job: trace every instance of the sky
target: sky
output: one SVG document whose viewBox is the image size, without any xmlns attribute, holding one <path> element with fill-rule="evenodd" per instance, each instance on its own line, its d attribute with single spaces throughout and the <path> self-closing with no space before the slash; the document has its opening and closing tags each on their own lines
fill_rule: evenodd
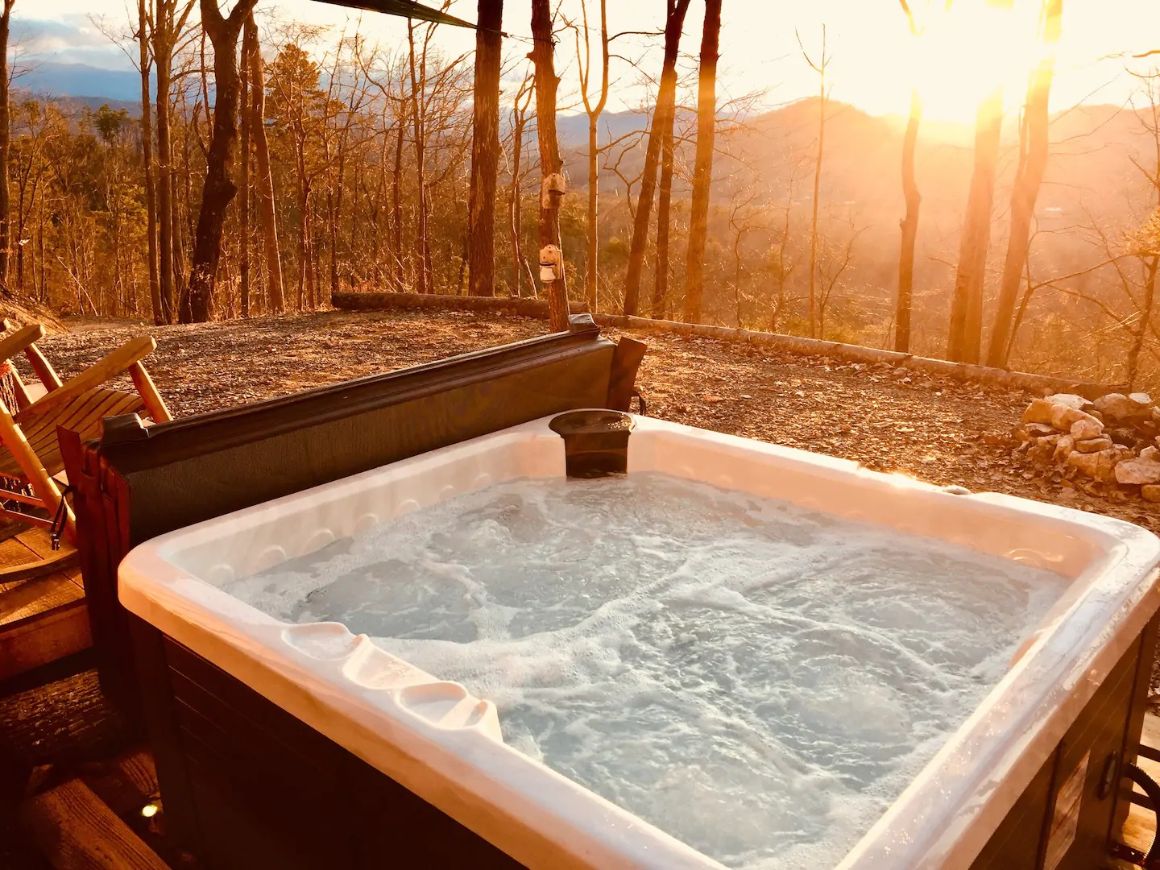
<svg viewBox="0 0 1160 870">
<path fill-rule="evenodd" d="M 757 93 L 762 105 L 771 107 L 818 93 L 818 77 L 803 59 L 799 41 L 817 59 L 824 25 L 830 65 L 830 95 L 877 115 L 905 114 L 912 85 L 917 82 L 932 119 L 969 122 L 979 98 L 999 80 L 1007 86 L 1009 107 L 1018 104 L 1029 65 L 1034 61 L 1037 0 L 956 0 L 951 13 L 942 15 L 943 0 L 909 0 L 925 27 L 922 38 L 913 38 L 897 0 L 724 0 L 720 74 L 722 100 Z M 1082 102 L 1124 104 L 1130 97 L 1136 82 L 1123 72 L 1124 56 L 1160 48 L 1160 0 L 1063 0 L 1062 38 L 1057 51 L 1053 109 L 1062 110 Z M 13 14 L 15 51 L 25 63 L 45 59 L 111 68 L 130 68 L 128 59 L 101 30 L 128 33 L 130 17 L 135 18 L 136 0 L 17 0 Z M 402 21 L 371 13 L 359 13 L 311 0 L 259 0 L 259 14 L 323 27 L 332 40 L 355 29 L 386 46 L 403 42 L 405 31 Z M 664 0 L 608 0 L 610 31 L 657 31 L 663 17 Z M 613 60 L 611 111 L 635 107 L 646 99 L 641 73 L 625 62 Z M 516 59 L 530 47 L 517 38 L 529 35 L 529 0 L 506 0 L 503 29 L 518 39 L 506 40 L 508 52 Z M 614 51 L 643 59 L 643 71 L 656 76 L 661 40 L 656 36 L 629 36 L 614 43 Z M 575 50 L 571 38 L 563 38 L 557 47 L 563 105 L 575 99 Z M 474 37 L 470 31 L 441 26 L 434 42 L 450 56 L 471 50 Z M 699 47 L 703 2 L 692 0 L 682 50 L 693 56 Z M 474 21 L 475 0 L 455 0 L 450 12 Z M 562 0 L 562 14 L 578 21 L 581 0 Z M 1012 4 L 1009 11 L 988 8 L 994 2 Z M 590 7 L 590 24 L 595 28 L 598 12 Z"/>
</svg>

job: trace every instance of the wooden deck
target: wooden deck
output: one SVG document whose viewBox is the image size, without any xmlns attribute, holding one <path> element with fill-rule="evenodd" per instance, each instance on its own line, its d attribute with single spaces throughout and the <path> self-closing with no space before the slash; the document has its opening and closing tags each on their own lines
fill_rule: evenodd
<svg viewBox="0 0 1160 870">
<path fill-rule="evenodd" d="M 12 680 L 0 687 L 0 867 L 13 870 L 45 870 L 49 868 L 125 868 L 129 870 L 156 870 L 168 867 L 197 868 L 192 858 L 173 846 L 165 836 L 165 822 L 152 755 L 102 695 L 93 669 L 68 674 L 70 661 L 53 666 L 67 672 L 41 685 L 21 686 L 46 671 Z"/>
<path fill-rule="evenodd" d="M 83 583 L 74 550 L 52 551 L 49 534 L 41 529 L 27 529 L 0 542 L 0 682 L 86 649 L 91 645 Z"/>
</svg>

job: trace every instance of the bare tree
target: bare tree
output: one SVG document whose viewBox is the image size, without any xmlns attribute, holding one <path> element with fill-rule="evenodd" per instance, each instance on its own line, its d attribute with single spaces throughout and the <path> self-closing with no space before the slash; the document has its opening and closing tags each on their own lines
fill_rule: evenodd
<svg viewBox="0 0 1160 870">
<path fill-rule="evenodd" d="M 833 239 L 823 240 L 819 263 L 819 281 L 817 298 L 818 338 L 824 338 L 827 312 L 835 290 L 852 264 L 855 244 L 866 228 L 856 226 L 852 215 L 847 221 L 847 230 L 844 240 L 837 241 Z"/>
<path fill-rule="evenodd" d="M 771 308 L 769 331 L 778 332 L 786 308 L 791 300 L 787 298 L 786 292 L 790 278 L 797 264 L 789 251 L 793 197 L 797 175 L 795 167 L 789 178 L 781 218 L 781 224 L 774 239 L 770 266 L 773 280 L 773 297 Z"/>
<path fill-rule="evenodd" d="M 568 301 L 559 226 L 560 197 L 550 191 L 555 179 L 561 176 L 562 166 L 556 128 L 558 78 L 554 70 L 552 20 L 549 0 L 532 0 L 531 28 L 534 46 L 530 55 L 535 68 L 536 117 L 541 171 L 543 180 L 541 188 L 539 232 L 542 266 L 547 251 L 554 248 L 557 260 L 551 264 L 555 271 L 555 279 L 548 282 L 549 323 L 551 331 L 562 331 L 568 328 Z"/>
<path fill-rule="evenodd" d="M 902 184 L 905 203 L 905 214 L 900 223 L 901 234 L 895 320 L 895 336 L 894 349 L 899 352 L 909 352 L 910 342 L 915 252 L 920 210 L 922 198 L 916 181 L 915 160 L 918 136 L 923 114 L 923 105 L 919 89 L 916 84 L 911 91 L 907 125 L 904 137 L 902 156 Z M 899 0 L 907 19 L 912 36 L 917 37 L 922 34 L 907 0 Z"/>
<path fill-rule="evenodd" d="M 159 292 L 163 322 L 172 322 L 176 314 L 176 291 L 180 269 L 175 262 L 175 251 L 178 246 L 175 216 L 173 152 L 171 134 L 171 105 L 174 52 L 194 6 L 194 0 L 153 0 L 149 23 L 156 80 L 155 111 L 157 134 L 157 185 Z"/>
<path fill-rule="evenodd" d="M 213 132 L 206 160 L 206 174 L 191 263 L 188 293 L 189 304 L 188 321 L 205 322 L 210 318 L 226 211 L 237 191 L 231 175 L 239 105 L 238 42 L 245 19 L 252 11 L 257 0 L 238 0 L 228 17 L 223 15 L 215 0 L 200 0 L 202 25 L 214 48 L 214 78 L 216 93 L 213 115 Z M 182 321 L 187 319 L 183 310 Z"/>
<path fill-rule="evenodd" d="M 721 20 L 722 0 L 706 0 L 706 7 L 700 55 L 697 138 L 689 235 L 686 268 L 686 284 L 684 319 L 689 322 L 699 322 L 702 312 L 704 260 L 709 213 L 716 120 L 716 82 Z M 741 233 L 737 232 L 735 250 L 739 250 Z"/>
<path fill-rule="evenodd" d="M 533 78 L 530 72 L 521 83 L 513 100 L 512 115 L 511 174 L 508 197 L 509 201 L 510 235 L 512 251 L 513 287 L 515 296 L 522 296 L 522 270 L 528 268 L 522 249 L 522 198 L 521 194 L 523 141 L 528 120 L 528 110 L 534 91 Z M 535 277 L 529 270 L 528 276 L 532 296 L 536 293 Z"/>
<path fill-rule="evenodd" d="M 998 85 L 981 103 L 977 112 L 974 153 L 974 164 L 960 244 L 958 265 L 950 315 L 947 358 L 954 361 L 976 363 L 980 360 L 983 288 L 991 228 L 991 216 L 1003 111 L 1003 89 Z"/>
<path fill-rule="evenodd" d="M 676 66 L 683 25 L 691 0 L 666 0 L 666 21 L 664 35 L 664 55 L 656 105 L 649 133 L 639 196 L 637 202 L 627 271 L 625 281 L 624 314 L 630 316 L 637 314 L 641 277 L 648 238 L 653 196 L 655 195 L 661 147 L 667 132 L 670 136 L 674 119 L 677 82 Z"/>
<path fill-rule="evenodd" d="M 283 277 L 275 207 L 272 169 L 265 125 L 265 86 L 258 32 L 252 11 L 246 18 L 243 35 L 243 61 L 249 68 L 252 85 L 249 111 L 249 123 L 252 134 L 257 174 L 257 188 L 259 203 L 259 217 L 265 258 L 267 303 L 270 311 L 281 312 L 284 308 Z"/>
<path fill-rule="evenodd" d="M 500 151 L 499 136 L 499 112 L 503 0 L 479 0 L 474 82 L 472 156 L 469 195 L 469 278 L 471 295 L 495 296 L 495 205 Z"/>
<path fill-rule="evenodd" d="M 419 250 L 418 291 L 422 293 L 435 293 L 430 234 L 430 205 L 426 168 L 428 77 L 428 54 L 430 43 L 436 24 L 427 24 L 421 50 L 417 56 L 415 34 L 417 26 L 408 18 L 408 52 L 411 90 L 409 112 L 413 126 L 416 168 L 418 223 L 418 246 Z"/>
<path fill-rule="evenodd" d="M 577 62 L 581 96 L 588 123 L 588 174 L 587 240 L 585 290 L 589 311 L 595 313 L 598 309 L 598 209 L 600 173 L 598 163 L 598 127 L 600 118 L 606 106 L 609 94 L 609 72 L 610 56 L 606 6 L 608 0 L 600 0 L 600 15 L 601 81 L 598 98 L 593 102 L 589 90 L 591 75 L 591 52 L 587 2 L 581 0 L 583 44 L 581 49 L 581 30 L 575 27 Z"/>
<path fill-rule="evenodd" d="M 1045 49 L 1041 60 L 1031 74 L 1028 84 L 1021 128 L 1019 161 L 1011 196 L 1011 213 L 1008 243 L 986 363 L 992 366 L 1006 366 L 1016 302 L 1030 247 L 1031 227 L 1038 195 L 1046 169 L 1049 153 L 1049 100 L 1054 71 L 1054 49 L 1060 37 L 1063 0 L 1042 0 L 1042 39 Z"/>
<path fill-rule="evenodd" d="M 251 290 L 250 273 L 251 189 L 251 135 L 253 120 L 250 110 L 251 100 L 251 87 L 265 87 L 263 82 L 252 83 L 247 42 L 250 30 L 249 23 L 252 12 L 243 25 L 241 58 L 239 72 L 240 82 L 241 130 L 239 210 L 238 214 L 239 278 L 240 310 L 242 318 L 250 317 Z"/>
<path fill-rule="evenodd" d="M 818 221 L 820 197 L 820 186 L 824 155 L 826 119 L 826 111 L 829 99 L 829 91 L 827 81 L 827 73 L 831 58 L 827 51 L 827 28 L 822 24 L 821 52 L 817 60 L 812 59 L 798 36 L 799 46 L 808 65 L 817 73 L 819 80 L 819 105 L 818 132 L 813 185 L 808 284 L 808 320 L 810 337 L 818 337 L 818 313 L 816 281 L 819 236 L 818 231 Z"/>
<path fill-rule="evenodd" d="M 12 10 L 15 0 L 3 0 L 3 6 L 0 12 L 0 285 L 7 286 L 11 244 L 9 173 L 9 161 L 11 137 L 10 104 L 10 74 L 8 56 L 8 48 Z"/>
<path fill-rule="evenodd" d="M 140 76 L 141 98 L 141 138 L 143 183 L 146 209 L 146 246 L 147 268 L 152 317 L 155 324 L 160 325 L 166 321 L 161 303 L 158 269 L 157 212 L 154 170 L 153 132 L 150 87 L 152 64 L 149 41 L 148 8 L 145 0 L 138 0 L 138 23 L 135 35 L 138 42 L 138 69 Z"/>
<path fill-rule="evenodd" d="M 1133 158 L 1133 163 L 1148 182 L 1156 208 L 1130 240 L 1131 252 L 1139 259 L 1142 278 L 1142 293 L 1132 340 L 1126 360 L 1127 380 L 1130 385 L 1136 383 L 1139 371 L 1139 361 L 1147 336 L 1151 331 L 1159 339 L 1153 319 L 1156 305 L 1156 291 L 1160 273 L 1160 74 L 1154 70 L 1149 74 L 1134 74 L 1143 84 L 1148 104 L 1138 116 L 1142 126 L 1151 139 L 1153 154 L 1151 165 L 1147 166 Z"/>
</svg>

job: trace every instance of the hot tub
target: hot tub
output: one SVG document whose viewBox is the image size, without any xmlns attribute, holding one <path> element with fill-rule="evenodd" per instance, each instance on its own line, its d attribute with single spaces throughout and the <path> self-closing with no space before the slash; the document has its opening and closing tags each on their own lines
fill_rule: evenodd
<svg viewBox="0 0 1160 870">
<path fill-rule="evenodd" d="M 825 598 L 865 588 L 867 593 L 837 617 L 805 601 L 811 638 L 819 625 L 854 638 L 863 622 L 877 633 L 844 650 L 852 666 L 887 646 L 897 674 L 882 685 L 849 685 L 834 711 L 835 669 L 806 673 L 811 646 L 794 665 L 788 694 L 763 670 L 766 688 L 746 688 L 751 707 L 713 704 L 734 697 L 728 681 L 709 674 L 705 657 L 679 663 L 699 676 L 675 680 L 698 693 L 695 718 L 724 740 L 723 754 L 767 756 L 766 746 L 732 747 L 730 718 L 761 708 L 764 690 L 795 716 L 795 760 L 773 759 L 774 769 L 822 758 L 814 769 L 789 771 L 805 831 L 820 812 L 839 819 L 818 836 L 766 837 L 759 804 L 744 845 L 705 843 L 704 817 L 730 820 L 730 793 L 748 799 L 763 782 L 714 784 L 713 746 L 663 770 L 631 771 L 623 791 L 594 779 L 590 789 L 559 771 L 590 769 L 606 756 L 635 763 L 633 746 L 656 734 L 618 731 L 584 750 L 588 767 L 543 746 L 587 740 L 593 724 L 615 715 L 604 708 L 580 730 L 558 715 L 547 727 L 556 737 L 528 735 L 545 707 L 504 722 L 513 684 L 499 686 L 500 706 L 470 683 L 495 687 L 495 674 L 440 655 L 488 637 L 447 599 L 397 600 L 380 608 L 334 604 L 334 586 L 306 586 L 308 603 L 286 578 L 325 574 L 329 552 L 341 558 L 380 535 L 395 552 L 435 523 L 456 524 L 446 506 L 486 512 L 488 493 L 523 498 L 538 486 L 601 486 L 597 481 L 566 481 L 562 441 L 545 418 L 452 445 L 163 535 L 136 547 L 119 566 L 121 604 L 164 640 L 177 680 L 204 684 L 169 705 L 168 717 L 212 719 L 193 699 L 208 697 L 226 717 L 232 704 L 199 675 L 218 669 L 513 859 L 530 866 L 716 866 L 719 860 L 753 866 L 917 867 L 922 866 L 1090 866 L 1127 810 L 1116 782 L 1134 752 L 1154 633 L 1160 540 L 1124 522 L 991 493 L 975 494 L 867 471 L 854 463 L 645 418 L 635 418 L 624 483 L 682 504 L 703 497 L 712 508 L 672 517 L 685 523 L 733 517 L 744 535 L 763 536 L 776 516 L 791 537 L 809 534 L 849 549 L 849 563 L 837 564 Z M 691 595 L 720 614 L 739 613 L 729 580 L 719 589 L 687 570 L 689 588 L 666 587 L 642 597 L 657 624 Z M 632 589 L 598 599 L 574 619 L 557 595 L 517 632 L 507 625 L 500 639 L 548 637 L 562 625 L 616 608 Z M 895 576 L 891 552 L 908 553 L 906 575 L 922 587 L 910 600 L 875 587 L 880 574 Z M 729 659 L 746 665 L 786 628 L 771 615 L 770 632 Z M 687 632 L 662 639 L 666 647 L 710 650 L 709 641 Z M 551 598 L 553 582 L 585 586 L 581 575 L 534 577 L 527 581 Z M 641 708 L 681 704 L 650 689 L 632 699 Z M 978 620 L 975 650 L 969 625 L 938 625 L 939 614 Z M 742 634 L 724 615 L 717 636 L 726 643 Z M 924 679 L 936 688 L 927 700 L 905 694 Z M 885 567 L 860 562 L 866 549 L 884 553 Z M 490 566 L 486 541 L 476 541 L 476 566 Z M 600 658 L 609 647 L 589 638 L 585 656 Z M 437 670 L 440 661 L 455 662 L 456 682 Z M 390 577 L 407 577 L 406 562 L 384 568 Z M 804 570 L 791 567 L 772 578 L 788 583 Z M 784 599 L 764 610 L 786 620 Z M 933 718 L 938 726 L 916 730 L 906 723 Z M 961 593 L 968 587 L 982 591 L 981 605 Z M 897 746 L 898 735 L 913 733 L 916 745 Z M 545 516 L 556 516 L 563 501 L 549 501 Z M 742 536 L 726 562 L 750 546 Z M 344 576 L 367 579 L 366 563 Z M 646 808 L 649 822 L 619 803 Z M 625 681 L 640 670 L 621 661 Z M 509 654 L 483 645 L 483 658 Z M 665 558 L 664 545 L 641 560 Z M 666 788 L 675 798 L 651 804 Z M 430 670 L 405 657 L 411 649 Z"/>
</svg>

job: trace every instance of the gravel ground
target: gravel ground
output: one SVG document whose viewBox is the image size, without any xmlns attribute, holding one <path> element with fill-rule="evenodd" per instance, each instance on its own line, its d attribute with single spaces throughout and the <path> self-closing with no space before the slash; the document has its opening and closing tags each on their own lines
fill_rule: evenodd
<svg viewBox="0 0 1160 870">
<path fill-rule="evenodd" d="M 933 377 L 905 369 L 799 356 L 727 341 L 642 332 L 650 347 L 638 380 L 649 402 L 649 413 L 661 418 L 856 460 L 875 470 L 898 471 L 932 482 L 1007 493 L 1113 515 L 1160 533 L 1160 507 L 1104 486 L 1050 476 L 1017 453 L 1010 433 L 1030 397 L 1024 392 Z M 188 326 L 156 327 L 137 325 L 70 324 L 75 331 L 45 339 L 42 347 L 63 373 L 73 373 L 126 339 L 147 330 L 156 336 L 159 346 L 147 364 L 176 416 L 202 412 L 345 379 L 402 367 L 543 333 L 544 323 L 535 319 L 455 313 L 355 313 L 327 312 Z"/>
</svg>

